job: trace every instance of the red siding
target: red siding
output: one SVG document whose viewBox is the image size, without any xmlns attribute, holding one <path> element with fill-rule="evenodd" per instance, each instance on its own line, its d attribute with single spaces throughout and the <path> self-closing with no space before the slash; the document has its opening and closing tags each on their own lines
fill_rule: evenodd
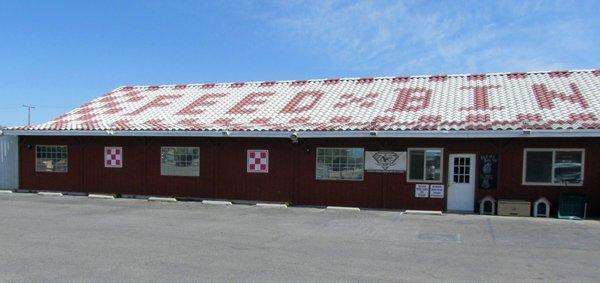
<svg viewBox="0 0 600 283">
<path fill-rule="evenodd" d="M 213 184 L 213 164 L 215 153 L 210 141 L 204 140 L 185 138 L 169 139 L 144 139 L 145 147 L 145 157 L 146 171 L 144 180 L 145 188 L 144 195 L 154 195 L 181 196 L 201 198 L 210 198 L 214 197 Z M 160 171 L 161 146 L 200 147 L 200 170 L 199 177 L 177 176 L 162 176 Z"/>
<path fill-rule="evenodd" d="M 226 140 L 218 142 L 217 149 L 219 158 L 216 161 L 216 172 L 215 176 L 216 184 L 216 198 L 229 199 L 259 200 L 285 202 L 291 201 L 293 184 L 293 149 L 291 143 L 287 140 L 280 140 L 270 140 L 266 143 L 261 140 L 244 140 L 243 142 L 237 141 Z M 269 150 L 269 173 L 247 173 L 246 162 L 247 149 L 265 149 Z"/>
<path fill-rule="evenodd" d="M 297 145 L 286 139 L 183 138 L 84 137 L 20 137 L 20 189 L 111 193 L 248 200 L 280 201 L 303 205 L 337 205 L 395 209 L 428 209 L 445 210 L 447 199 L 419 199 L 414 197 L 414 183 L 407 183 L 405 174 L 385 174 L 365 172 L 364 181 L 324 181 L 315 179 L 315 155 L 317 147 L 362 147 L 366 150 L 385 150 L 404 151 L 412 147 L 440 147 L 444 149 L 444 182 L 446 186 L 448 155 L 454 153 L 497 153 L 499 157 L 499 178 L 496 190 L 476 190 L 476 201 L 489 194 L 497 199 L 506 198 L 534 201 L 542 195 L 552 201 L 552 212 L 555 213 L 560 193 L 565 191 L 584 192 L 588 195 L 588 211 L 590 216 L 600 216 L 600 166 L 594 166 L 594 161 L 600 159 L 600 139 L 383 139 L 301 139 Z M 552 148 L 586 148 L 585 180 L 582 188 L 573 188 L 521 185 L 523 151 L 525 147 Z M 200 148 L 201 163 L 199 177 L 160 176 L 160 146 L 196 146 Z M 62 144 L 69 146 L 69 173 L 45 173 L 35 172 L 35 145 Z M 246 173 L 246 153 L 247 149 L 269 149 L 270 170 L 268 174 Z M 120 169 L 103 168 L 103 146 L 122 146 L 124 150 L 124 167 Z"/>
<path fill-rule="evenodd" d="M 96 193 L 125 192 L 140 194 L 144 194 L 142 178 L 139 177 L 144 175 L 144 147 L 139 145 L 135 140 L 128 140 L 118 141 L 113 139 L 101 138 L 86 138 L 83 147 L 82 161 L 77 161 L 82 164 L 83 180 L 83 188 L 85 192 Z M 104 168 L 104 146 L 118 146 L 123 147 L 123 154 L 124 168 Z M 69 152 L 71 158 L 77 159 L 75 153 Z M 54 175 L 49 172 L 44 175 Z"/>
</svg>

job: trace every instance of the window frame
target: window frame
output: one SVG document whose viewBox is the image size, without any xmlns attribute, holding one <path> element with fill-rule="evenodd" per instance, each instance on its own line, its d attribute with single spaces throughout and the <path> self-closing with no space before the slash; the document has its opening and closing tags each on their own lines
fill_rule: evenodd
<svg viewBox="0 0 600 283">
<path fill-rule="evenodd" d="M 37 173 L 68 173 L 69 171 L 69 152 L 68 145 L 52 145 L 45 144 L 41 145 L 36 145 L 35 148 L 35 163 L 34 165 L 36 174 Z M 41 147 L 64 147 L 66 156 L 65 161 L 66 159 L 65 171 L 42 171 L 38 170 L 38 148 Z"/>
<path fill-rule="evenodd" d="M 444 148 L 436 148 L 434 147 L 430 148 L 426 148 L 421 147 L 417 148 L 408 148 L 407 151 L 406 177 L 406 183 L 431 183 L 438 184 L 443 183 L 444 177 Z M 411 151 L 418 151 L 420 150 L 424 151 L 431 150 L 439 150 L 441 154 L 440 155 L 441 159 L 440 160 L 440 176 L 439 180 L 425 180 L 426 164 L 426 154 L 424 154 L 424 174 L 423 179 L 410 179 L 410 173 Z"/>
<path fill-rule="evenodd" d="M 160 149 L 160 155 L 161 153 L 160 160 L 160 169 L 159 167 L 161 177 L 175 177 L 192 178 L 196 178 L 201 176 L 201 152 L 200 147 L 196 146 L 161 146 Z M 191 175 L 193 176 L 187 175 L 167 175 L 163 174 L 163 170 L 162 165 L 163 167 L 162 157 L 163 149 L 165 148 L 173 148 L 175 149 L 180 148 L 197 149 L 198 151 L 198 168 L 197 175 Z"/>
<path fill-rule="evenodd" d="M 585 148 L 523 148 L 522 165 L 522 180 L 521 184 L 525 186 L 544 186 L 567 187 L 582 187 L 584 183 L 585 175 Z M 553 183 L 555 172 L 555 159 L 557 151 L 572 152 L 581 152 L 581 179 L 579 183 Z M 551 182 L 547 183 L 537 182 L 526 182 L 527 156 L 527 152 L 552 152 L 551 177 Z"/>
<path fill-rule="evenodd" d="M 315 180 L 318 181 L 343 181 L 360 182 L 364 181 L 365 175 L 365 149 L 362 147 L 316 147 L 315 150 Z M 319 149 L 350 149 L 355 150 L 353 149 L 358 149 L 362 150 L 362 154 L 363 160 L 362 165 L 362 174 L 360 179 L 346 179 L 338 178 L 340 179 L 330 178 L 318 178 L 317 172 L 318 166 L 318 155 Z"/>
</svg>

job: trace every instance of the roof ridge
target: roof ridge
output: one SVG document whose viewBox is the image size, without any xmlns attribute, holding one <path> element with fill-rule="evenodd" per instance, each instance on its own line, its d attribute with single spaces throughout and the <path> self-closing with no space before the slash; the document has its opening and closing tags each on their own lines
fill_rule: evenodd
<svg viewBox="0 0 600 283">
<path fill-rule="evenodd" d="M 313 82 L 322 82 L 330 80 L 349 81 L 357 81 L 362 79 L 379 80 L 387 80 L 397 78 L 402 78 L 417 79 L 435 77 L 466 77 L 475 75 L 476 76 L 504 76 L 512 74 L 548 74 L 558 72 L 576 73 L 591 72 L 596 71 L 600 69 L 573 69 L 571 70 L 550 70 L 528 71 L 505 72 L 485 73 L 474 73 L 452 74 L 436 74 L 403 76 L 405 75 L 387 76 L 363 77 L 326 78 L 317 79 L 291 80 L 261 81 L 249 81 L 227 82 L 214 83 L 212 82 L 197 83 L 181 84 L 147 85 L 133 85 L 135 86 L 122 85 L 114 89 L 113 91 L 118 91 L 124 88 L 144 88 L 155 87 L 164 88 L 175 87 L 180 85 L 184 85 L 188 87 L 201 87 L 207 85 L 219 86 L 236 84 L 253 85 L 259 85 L 263 83 L 284 84 L 300 81 L 304 81 L 308 83 Z"/>
</svg>

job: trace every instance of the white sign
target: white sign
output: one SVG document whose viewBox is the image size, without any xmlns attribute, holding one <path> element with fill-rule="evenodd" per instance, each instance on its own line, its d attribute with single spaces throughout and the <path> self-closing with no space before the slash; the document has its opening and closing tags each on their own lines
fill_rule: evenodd
<svg viewBox="0 0 600 283">
<path fill-rule="evenodd" d="M 406 152 L 382 151 L 365 151 L 365 170 L 371 172 L 381 172 L 385 173 L 402 172 L 406 172 Z"/>
<path fill-rule="evenodd" d="M 429 196 L 429 185 L 427 184 L 416 184 L 415 189 L 415 197 L 420 198 L 428 198 Z"/>
<path fill-rule="evenodd" d="M 432 198 L 444 198 L 444 185 L 438 184 L 433 184 L 431 185 L 430 186 L 429 197 Z"/>
</svg>

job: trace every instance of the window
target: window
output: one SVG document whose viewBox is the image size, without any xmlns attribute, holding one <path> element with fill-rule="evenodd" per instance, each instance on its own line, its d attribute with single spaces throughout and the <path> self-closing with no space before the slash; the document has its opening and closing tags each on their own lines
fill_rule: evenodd
<svg viewBox="0 0 600 283">
<path fill-rule="evenodd" d="M 364 149 L 360 148 L 317 148 L 316 177 L 319 180 L 363 180 L 364 174 Z"/>
<path fill-rule="evenodd" d="M 36 148 L 36 172 L 68 172 L 68 155 L 67 146 L 43 145 L 37 145 Z"/>
<path fill-rule="evenodd" d="M 161 147 L 161 175 L 166 176 L 199 176 L 199 147 Z"/>
<path fill-rule="evenodd" d="M 443 153 L 442 149 L 408 149 L 408 160 L 409 164 L 408 169 L 408 181 L 417 182 L 442 182 L 442 163 Z"/>
<path fill-rule="evenodd" d="M 583 185 L 583 179 L 584 149 L 524 149 L 524 156 L 523 184 L 530 185 L 551 185 L 558 186 L 571 184 L 578 185 Z"/>
</svg>

